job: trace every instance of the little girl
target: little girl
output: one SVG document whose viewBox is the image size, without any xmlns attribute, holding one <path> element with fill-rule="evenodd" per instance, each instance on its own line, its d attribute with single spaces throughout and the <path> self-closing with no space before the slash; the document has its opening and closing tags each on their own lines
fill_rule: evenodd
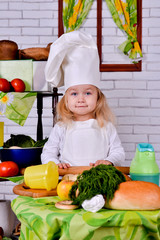
<svg viewBox="0 0 160 240">
<path fill-rule="evenodd" d="M 53 160 L 61 168 L 68 168 L 71 166 L 96 166 L 101 164 L 121 166 L 125 158 L 125 154 L 116 130 L 113 124 L 113 115 L 107 103 L 104 95 L 99 88 L 100 83 L 99 60 L 97 48 L 95 43 L 90 35 L 77 31 L 64 34 L 51 46 L 50 54 L 48 60 L 45 71 L 47 81 L 51 82 L 56 87 L 65 85 L 65 94 L 58 104 L 57 109 L 58 120 L 51 132 L 48 140 L 43 149 L 41 159 L 43 164 Z"/>
</svg>

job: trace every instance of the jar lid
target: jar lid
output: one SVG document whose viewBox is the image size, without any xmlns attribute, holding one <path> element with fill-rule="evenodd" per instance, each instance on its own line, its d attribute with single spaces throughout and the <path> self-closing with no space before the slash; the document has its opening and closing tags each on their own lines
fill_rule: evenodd
<svg viewBox="0 0 160 240">
<path fill-rule="evenodd" d="M 152 145 L 148 143 L 141 143 L 137 145 L 137 147 L 140 153 L 141 152 L 146 152 L 144 151 L 154 152 L 154 149 Z"/>
</svg>

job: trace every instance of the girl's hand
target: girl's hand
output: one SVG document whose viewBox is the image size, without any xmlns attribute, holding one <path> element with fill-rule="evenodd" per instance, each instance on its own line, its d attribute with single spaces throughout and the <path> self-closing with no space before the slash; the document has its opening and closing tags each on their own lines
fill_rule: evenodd
<svg viewBox="0 0 160 240">
<path fill-rule="evenodd" d="M 113 165 L 113 163 L 107 160 L 98 160 L 94 163 L 90 163 L 90 166 L 97 166 L 101 164 L 109 165 Z"/>
<path fill-rule="evenodd" d="M 63 169 L 69 168 L 70 166 L 70 164 L 66 163 L 59 163 L 58 166 L 58 168 Z"/>
</svg>

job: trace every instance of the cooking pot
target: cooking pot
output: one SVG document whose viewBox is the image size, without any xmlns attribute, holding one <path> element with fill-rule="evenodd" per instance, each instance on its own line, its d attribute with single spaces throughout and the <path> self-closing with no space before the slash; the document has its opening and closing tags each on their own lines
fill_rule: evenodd
<svg viewBox="0 0 160 240">
<path fill-rule="evenodd" d="M 24 168 L 33 165 L 41 164 L 41 158 L 40 158 L 42 151 L 43 148 L 41 147 L 32 147 L 30 148 L 24 148 L 14 149 L 6 148 L 0 149 L 0 159 L 2 162 L 7 161 L 12 161 L 18 164 L 19 168 Z"/>
</svg>

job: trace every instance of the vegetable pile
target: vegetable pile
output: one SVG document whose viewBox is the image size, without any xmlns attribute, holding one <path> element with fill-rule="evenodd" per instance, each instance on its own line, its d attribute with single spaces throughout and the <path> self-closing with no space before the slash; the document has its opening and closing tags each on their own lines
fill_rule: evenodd
<svg viewBox="0 0 160 240">
<path fill-rule="evenodd" d="M 22 147 L 20 148 L 36 147 L 43 147 L 46 142 L 47 142 L 48 138 L 41 140 L 36 141 L 29 136 L 28 136 L 21 134 L 16 135 L 12 134 L 10 136 L 11 138 L 6 141 L 3 146 L 3 148 L 9 148 L 13 146 Z"/>
<path fill-rule="evenodd" d="M 119 184 L 126 181 L 125 177 L 122 172 L 121 172 L 114 167 L 110 165 L 106 165 L 102 164 L 85 171 L 80 175 L 77 178 L 77 180 L 72 187 L 69 194 L 70 199 L 74 202 L 72 204 L 80 205 L 82 204 L 84 200 L 88 199 L 88 200 L 98 194 L 101 194 L 105 196 L 107 200 L 108 203 L 110 201 L 109 200 L 113 199 L 114 193 L 118 188 Z M 78 188 L 79 194 L 77 198 L 76 196 L 76 192 Z"/>
</svg>

